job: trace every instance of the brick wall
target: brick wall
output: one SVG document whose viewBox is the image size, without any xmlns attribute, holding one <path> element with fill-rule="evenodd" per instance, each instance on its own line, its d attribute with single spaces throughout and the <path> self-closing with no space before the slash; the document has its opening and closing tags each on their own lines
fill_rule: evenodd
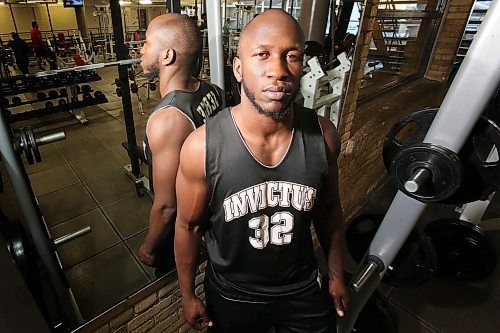
<svg viewBox="0 0 500 333">
<path fill-rule="evenodd" d="M 151 285 L 124 300 L 106 312 L 91 321 L 83 327 L 74 333 L 92 332 L 97 333 L 160 333 L 164 332 L 173 333 L 178 333 L 197 332 L 185 322 L 182 312 L 180 291 L 179 291 L 176 272 L 175 272 L 156 281 Z M 206 261 L 198 267 L 195 283 L 197 295 L 204 301 L 203 281 L 205 274 Z"/>
<path fill-rule="evenodd" d="M 444 17 L 438 37 L 436 41 L 426 75 L 427 78 L 440 81 L 446 80 L 451 70 L 453 60 L 455 57 L 456 51 L 460 43 L 474 0 L 449 0 L 448 8 L 444 14 Z"/>
</svg>

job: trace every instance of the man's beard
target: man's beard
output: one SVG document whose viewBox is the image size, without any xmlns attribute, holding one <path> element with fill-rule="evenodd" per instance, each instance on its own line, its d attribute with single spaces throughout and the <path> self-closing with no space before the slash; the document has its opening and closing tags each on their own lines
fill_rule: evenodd
<svg viewBox="0 0 500 333">
<path fill-rule="evenodd" d="M 289 101 L 282 105 L 280 109 L 276 111 L 270 111 L 265 109 L 256 102 L 255 98 L 255 94 L 247 87 L 243 78 L 241 82 L 245 94 L 252 104 L 257 110 L 261 114 L 267 117 L 269 117 L 276 121 L 279 121 L 285 118 L 286 115 L 290 112 L 291 108 L 290 106 L 294 99 L 297 92 L 293 93 Z"/>
<path fill-rule="evenodd" d="M 159 77 L 160 70 L 159 66 L 159 62 L 157 59 L 149 68 L 145 69 L 143 69 L 143 75 L 146 79 L 151 80 L 155 79 L 155 78 Z"/>
</svg>

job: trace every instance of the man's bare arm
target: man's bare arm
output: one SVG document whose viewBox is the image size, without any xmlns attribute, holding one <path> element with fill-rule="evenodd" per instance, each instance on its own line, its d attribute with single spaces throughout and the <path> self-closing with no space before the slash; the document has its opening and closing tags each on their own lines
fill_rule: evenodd
<svg viewBox="0 0 500 333">
<path fill-rule="evenodd" d="M 329 287 L 330 294 L 334 300 L 337 313 L 342 316 L 348 304 L 348 294 L 345 286 L 343 265 L 342 244 L 342 237 L 343 217 L 338 185 L 338 172 L 337 161 L 340 151 L 340 140 L 338 132 L 332 123 L 323 117 L 319 117 L 326 144 L 327 154 L 329 169 L 327 183 L 323 188 L 319 205 L 319 213 L 314 222 L 316 233 L 327 258 L 328 265 Z"/>
<path fill-rule="evenodd" d="M 190 121 L 177 110 L 171 108 L 167 108 L 154 113 L 151 117 L 148 124 L 147 131 L 148 142 L 153 156 L 152 166 L 153 176 L 153 185 L 155 192 L 155 196 L 152 208 L 150 212 L 149 229 L 144 241 L 139 250 L 139 257 L 141 261 L 150 266 L 155 266 L 157 259 L 156 249 L 161 241 L 165 239 L 169 223 L 174 223 L 176 210 L 176 203 L 175 184 L 177 172 L 179 164 L 179 157 L 182 145 L 186 138 L 194 129 Z"/>
<path fill-rule="evenodd" d="M 208 326 L 212 326 L 212 323 L 205 313 L 205 308 L 201 300 L 196 297 L 194 284 L 198 257 L 201 241 L 200 223 L 204 220 L 207 203 L 207 186 L 205 176 L 205 127 L 203 126 L 188 137 L 181 151 L 179 170 L 177 176 L 176 188 L 178 208 L 175 230 L 175 239 L 174 244 L 179 286 L 181 293 L 185 319 L 195 329 L 200 330 Z"/>
</svg>

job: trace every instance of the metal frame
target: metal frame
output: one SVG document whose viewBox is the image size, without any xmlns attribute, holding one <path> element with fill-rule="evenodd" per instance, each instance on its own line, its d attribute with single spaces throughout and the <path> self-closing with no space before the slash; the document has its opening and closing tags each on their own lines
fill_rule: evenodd
<svg viewBox="0 0 500 333">
<path fill-rule="evenodd" d="M 500 57 L 485 57 L 484 54 L 500 54 L 500 21 L 496 18 L 500 17 L 500 1 L 494 1 L 487 14 L 459 70 L 424 140 L 425 143 L 431 143 L 458 152 L 461 148 L 494 92 L 500 81 Z M 383 221 L 370 246 L 367 254 L 358 268 L 358 272 L 349 285 L 358 291 L 351 291 L 350 305 L 344 317 L 340 318 L 337 324 L 339 333 L 350 333 L 359 313 L 380 282 L 386 270 L 394 259 L 425 208 L 426 204 L 411 198 L 399 191 L 396 195 Z"/>
<path fill-rule="evenodd" d="M 8 123 L 2 110 L 0 113 L 0 154 L 9 175 L 11 182 L 27 224 L 36 249 L 45 267 L 56 294 L 57 301 L 63 317 L 63 322 L 69 327 L 75 327 L 82 323 L 83 319 L 80 313 L 72 292 L 61 268 L 59 259 L 52 247 L 45 224 L 43 217 L 38 206 L 35 201 L 33 191 L 29 184 L 28 177 L 25 170 L 21 166 L 22 162 L 13 147 Z"/>
</svg>

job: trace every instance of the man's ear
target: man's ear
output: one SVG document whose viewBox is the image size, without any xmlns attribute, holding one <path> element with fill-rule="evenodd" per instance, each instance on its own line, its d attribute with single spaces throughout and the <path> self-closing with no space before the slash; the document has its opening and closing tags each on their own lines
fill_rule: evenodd
<svg viewBox="0 0 500 333">
<path fill-rule="evenodd" d="M 236 56 L 233 58 L 233 73 L 237 81 L 240 82 L 242 81 L 242 69 L 240 57 Z"/>
<path fill-rule="evenodd" d="M 175 64 L 176 56 L 176 51 L 173 49 L 167 49 L 163 51 L 162 51 L 160 55 L 160 64 L 163 66 L 168 66 L 173 64 L 174 62 Z"/>
</svg>

